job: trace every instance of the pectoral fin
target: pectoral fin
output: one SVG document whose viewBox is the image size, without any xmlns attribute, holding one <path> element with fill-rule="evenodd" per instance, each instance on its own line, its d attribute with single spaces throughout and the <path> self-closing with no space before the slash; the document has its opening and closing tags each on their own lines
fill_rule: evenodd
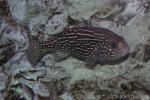
<svg viewBox="0 0 150 100">
<path fill-rule="evenodd" d="M 87 61 L 84 62 L 86 62 L 85 66 L 91 69 L 92 69 L 99 63 L 94 59 L 89 58 L 85 60 Z"/>
<path fill-rule="evenodd" d="M 85 59 L 86 65 L 87 67 L 91 69 L 93 69 L 98 63 L 98 49 L 99 48 L 95 47 L 89 56 L 90 57 L 87 57 L 86 61 Z"/>
</svg>

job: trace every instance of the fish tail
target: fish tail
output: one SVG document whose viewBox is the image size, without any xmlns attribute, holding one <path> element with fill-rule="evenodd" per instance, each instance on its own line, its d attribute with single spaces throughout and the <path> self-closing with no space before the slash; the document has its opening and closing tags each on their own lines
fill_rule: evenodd
<svg viewBox="0 0 150 100">
<path fill-rule="evenodd" d="M 40 60 L 44 55 L 45 54 L 46 54 L 48 50 L 46 49 L 42 43 L 43 42 L 41 42 L 36 39 L 32 39 L 29 43 L 29 44 L 28 48 L 26 52 L 28 60 L 34 68 Z"/>
</svg>

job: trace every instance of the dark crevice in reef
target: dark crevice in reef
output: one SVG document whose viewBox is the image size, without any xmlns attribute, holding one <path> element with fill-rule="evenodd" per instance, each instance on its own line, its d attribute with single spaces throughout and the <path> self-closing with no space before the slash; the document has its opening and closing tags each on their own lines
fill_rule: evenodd
<svg viewBox="0 0 150 100">
<path fill-rule="evenodd" d="M 145 44 L 144 49 L 144 55 L 143 60 L 144 62 L 148 62 L 150 59 L 150 43 L 146 43 L 148 44 Z"/>
</svg>

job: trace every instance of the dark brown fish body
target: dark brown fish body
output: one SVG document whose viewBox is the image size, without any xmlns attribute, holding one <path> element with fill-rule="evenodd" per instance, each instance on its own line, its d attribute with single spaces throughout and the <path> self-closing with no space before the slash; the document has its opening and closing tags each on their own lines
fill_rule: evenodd
<svg viewBox="0 0 150 100">
<path fill-rule="evenodd" d="M 27 56 L 29 60 L 34 67 L 40 59 L 40 58 L 44 56 L 44 54 L 48 53 L 48 52 L 57 54 L 58 57 L 59 53 L 59 52 L 68 56 L 71 56 L 86 61 L 87 65 L 92 66 L 98 64 L 96 63 L 105 64 L 110 64 L 108 63 L 119 59 L 123 57 L 129 53 L 129 48 L 127 44 L 122 37 L 121 37 L 117 35 L 111 31 L 107 29 L 102 28 L 90 27 L 75 27 L 77 28 L 73 28 L 66 30 L 63 31 L 63 32 L 56 34 L 51 37 L 46 41 L 40 41 L 32 40 L 27 51 Z"/>
</svg>

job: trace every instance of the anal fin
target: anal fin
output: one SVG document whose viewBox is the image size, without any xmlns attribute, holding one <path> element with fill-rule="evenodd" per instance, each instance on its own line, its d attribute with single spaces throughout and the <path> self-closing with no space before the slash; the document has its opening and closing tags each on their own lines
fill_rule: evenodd
<svg viewBox="0 0 150 100">
<path fill-rule="evenodd" d="M 55 62 L 59 62 L 64 60 L 69 57 L 70 53 L 66 51 L 57 51 L 53 54 L 54 56 L 54 58 Z"/>
</svg>

